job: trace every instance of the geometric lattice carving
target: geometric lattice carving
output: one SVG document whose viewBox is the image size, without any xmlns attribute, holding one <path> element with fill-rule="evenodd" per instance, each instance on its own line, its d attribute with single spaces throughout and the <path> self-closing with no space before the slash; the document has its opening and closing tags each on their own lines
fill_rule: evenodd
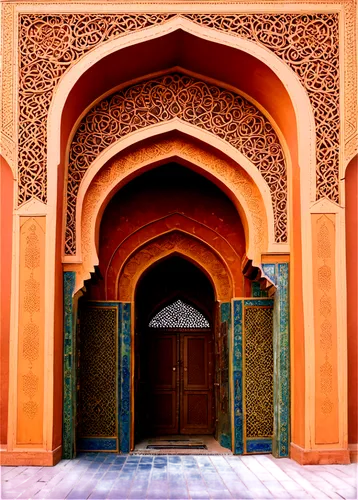
<svg viewBox="0 0 358 500">
<path fill-rule="evenodd" d="M 116 417 L 117 413 L 117 346 L 118 328 L 117 309 L 112 307 L 102 307 L 88 306 L 83 308 L 81 312 L 79 357 L 80 361 L 79 372 L 80 381 L 79 400 L 79 437 L 113 437 L 117 435 Z"/>
<path fill-rule="evenodd" d="M 175 14 L 85 14 L 21 14 L 19 38 L 20 62 L 19 105 L 19 184 L 18 201 L 19 205 L 33 198 L 47 203 L 46 152 L 47 117 L 54 90 L 62 75 L 84 54 L 105 41 L 136 31 L 163 23 L 175 17 Z M 338 183 L 339 159 L 339 53 L 338 14 L 330 13 L 299 14 L 185 14 L 180 16 L 195 23 L 258 43 L 273 52 L 293 70 L 308 93 L 315 117 L 317 140 L 316 144 L 317 162 L 317 185 L 316 198 L 327 197 L 335 202 L 339 201 Z"/>
<path fill-rule="evenodd" d="M 308 95 L 313 109 L 316 127 L 316 200 L 326 197 L 339 204 L 339 137 L 340 125 L 339 92 L 339 15 L 335 13 L 321 14 L 314 13 L 306 14 L 300 15 L 294 14 L 242 15 L 188 14 L 186 17 L 204 26 L 230 33 L 255 42 L 266 47 L 282 60 L 295 72 Z"/>
<path fill-rule="evenodd" d="M 245 395 L 246 417 L 246 437 L 250 438 L 263 437 L 268 437 L 273 435 L 273 313 L 272 308 L 254 307 L 245 307 L 244 323 L 245 333 L 244 337 L 245 341 Z"/>
<path fill-rule="evenodd" d="M 154 316 L 149 323 L 149 327 L 158 328 L 182 328 L 195 329 L 210 328 L 210 324 L 203 314 L 192 306 L 183 302 L 180 299 L 165 307 Z"/>
<path fill-rule="evenodd" d="M 148 14 L 132 15 L 76 14 L 21 14 L 19 20 L 20 79 L 19 90 L 19 185 L 18 200 L 20 205 L 32 198 L 47 202 L 47 185 L 46 168 L 47 150 L 46 146 L 47 130 L 47 116 L 55 88 L 61 77 L 79 58 L 101 43 L 125 34 L 162 23 L 174 15 L 163 14 L 157 15 Z"/>
<path fill-rule="evenodd" d="M 270 188 L 275 221 L 275 242 L 287 242 L 287 178 L 284 154 L 276 133 L 265 115 L 251 103 L 242 96 L 212 84 L 208 84 L 190 76 L 174 73 L 136 84 L 115 93 L 105 98 L 93 107 L 80 122 L 69 151 L 69 159 L 67 189 L 67 217 L 65 247 L 66 255 L 74 254 L 76 249 L 75 230 L 76 199 L 81 181 L 91 164 L 101 152 L 127 134 L 147 126 L 177 118 L 213 133 L 231 144 L 252 162 L 258 169 Z"/>
</svg>

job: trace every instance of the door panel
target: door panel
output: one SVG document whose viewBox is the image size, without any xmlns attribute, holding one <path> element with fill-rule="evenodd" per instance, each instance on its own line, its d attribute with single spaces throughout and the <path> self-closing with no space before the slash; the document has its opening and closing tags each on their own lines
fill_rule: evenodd
<svg viewBox="0 0 358 500">
<path fill-rule="evenodd" d="M 212 348 L 211 333 L 203 334 L 186 334 L 182 335 L 181 344 L 182 364 L 181 405 L 181 413 L 180 432 L 185 434 L 196 433 L 209 434 L 213 432 L 213 410 L 212 379 L 213 375 L 212 370 Z"/>
<path fill-rule="evenodd" d="M 151 390 L 151 396 L 149 400 L 151 421 L 151 427 L 156 434 L 173 434 L 178 433 L 178 388 L 177 343 L 177 334 L 164 334 L 162 335 L 153 335 L 151 346 L 150 366 Z"/>
<path fill-rule="evenodd" d="M 208 389 L 208 345 L 206 336 L 184 336 L 184 390 L 203 390 Z"/>
</svg>

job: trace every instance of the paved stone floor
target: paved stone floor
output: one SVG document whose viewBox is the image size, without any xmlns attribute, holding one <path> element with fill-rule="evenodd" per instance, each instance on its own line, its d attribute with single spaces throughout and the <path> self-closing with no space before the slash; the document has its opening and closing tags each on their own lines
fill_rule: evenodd
<svg viewBox="0 0 358 500">
<path fill-rule="evenodd" d="M 97 454 L 84 454 L 73 460 L 62 460 L 57 466 L 49 468 L 35 467 L 3 467 L 1 472 L 2 486 L 1 494 L 4 499 L 16 498 L 31 499 L 163 499 L 243 499 L 247 498 L 258 499 L 264 498 L 285 499 L 326 498 L 340 498 L 357 499 L 357 464 L 320 466 L 307 466 L 303 467 L 288 459 L 275 459 L 270 456 L 259 455 L 253 456 L 147 456 L 129 455 Z"/>
</svg>

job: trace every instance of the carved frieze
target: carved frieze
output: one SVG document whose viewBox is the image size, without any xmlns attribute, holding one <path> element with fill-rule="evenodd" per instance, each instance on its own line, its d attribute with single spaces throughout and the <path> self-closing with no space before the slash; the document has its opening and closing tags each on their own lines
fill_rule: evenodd
<svg viewBox="0 0 358 500">
<path fill-rule="evenodd" d="M 176 14 L 140 14 L 136 15 L 92 14 L 21 14 L 19 40 L 20 44 L 19 131 L 19 205 L 33 198 L 47 202 L 46 171 L 46 120 L 54 89 L 62 75 L 84 54 L 105 41 L 148 27 L 165 23 Z M 309 95 L 315 116 L 317 137 L 317 198 L 326 197 L 339 202 L 339 66 L 338 13 L 312 13 L 308 14 L 184 14 L 185 18 L 210 28 L 255 41 L 272 51 L 294 70 Z M 350 129 L 355 127 L 354 102 L 347 122 Z"/>
</svg>

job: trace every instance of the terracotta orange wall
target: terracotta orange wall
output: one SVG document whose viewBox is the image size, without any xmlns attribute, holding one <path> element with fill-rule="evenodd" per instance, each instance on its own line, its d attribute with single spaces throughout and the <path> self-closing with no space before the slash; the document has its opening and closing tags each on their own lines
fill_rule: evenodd
<svg viewBox="0 0 358 500">
<path fill-rule="evenodd" d="M 346 199 L 346 231 L 347 297 L 347 316 L 348 348 L 348 442 L 352 444 L 358 442 L 358 338 L 358 288 L 357 284 L 358 280 L 358 237 L 357 233 L 358 219 L 358 157 L 355 157 L 347 167 L 345 179 Z"/>
<path fill-rule="evenodd" d="M 0 157 L 1 166 L 0 181 L 0 194 L 1 198 L 0 202 L 1 240 L 1 314 L 1 384 L 0 421 L 0 444 L 7 444 L 8 399 L 9 367 L 9 349 L 10 315 L 11 281 L 12 230 L 13 192 L 13 177 L 11 169 L 4 159 Z"/>
</svg>

